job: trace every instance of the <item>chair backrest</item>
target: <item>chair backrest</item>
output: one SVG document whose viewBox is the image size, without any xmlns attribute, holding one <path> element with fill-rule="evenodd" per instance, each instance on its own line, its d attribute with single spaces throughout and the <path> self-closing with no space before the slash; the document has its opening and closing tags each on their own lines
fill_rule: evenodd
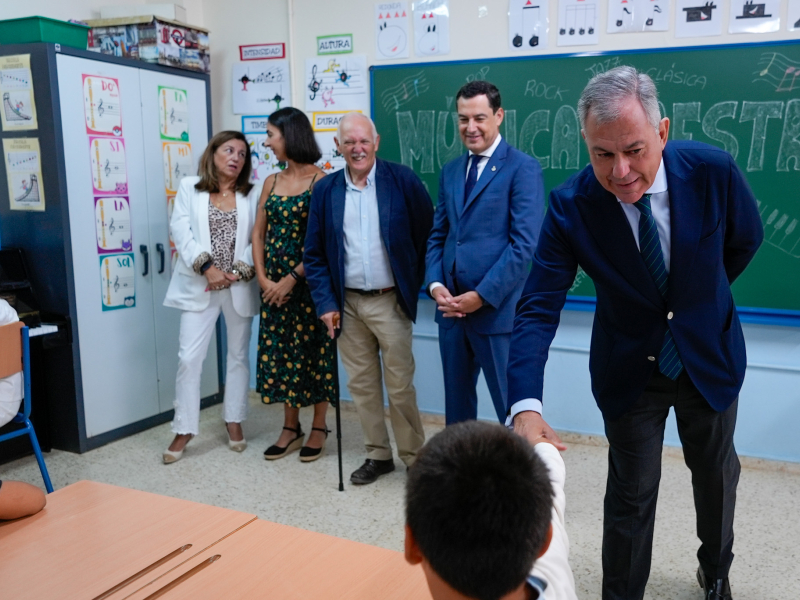
<svg viewBox="0 0 800 600">
<path fill-rule="evenodd" d="M 23 370 L 23 343 L 21 334 L 21 330 L 24 326 L 24 322 L 18 321 L 0 327 L 0 379 L 10 376 Z"/>
</svg>

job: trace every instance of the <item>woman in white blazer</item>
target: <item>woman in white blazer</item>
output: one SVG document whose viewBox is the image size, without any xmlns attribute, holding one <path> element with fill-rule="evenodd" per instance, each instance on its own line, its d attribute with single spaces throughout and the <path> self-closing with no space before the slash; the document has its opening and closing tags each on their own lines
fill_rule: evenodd
<svg viewBox="0 0 800 600">
<path fill-rule="evenodd" d="M 199 177 L 188 177 L 181 180 L 169 227 L 179 255 L 164 304 L 181 310 L 179 362 L 176 384 L 175 412 L 172 428 L 175 438 L 163 455 L 163 462 L 167 465 L 180 459 L 189 440 L 199 433 L 200 387 L 202 365 L 220 312 L 224 314 L 227 332 L 227 369 L 224 402 L 224 415 L 231 449 L 240 452 L 247 446 L 240 426 L 246 415 L 249 380 L 249 346 L 252 318 L 259 309 L 258 285 L 254 277 L 250 239 L 259 192 L 249 181 L 251 167 L 250 150 L 245 137 L 237 131 L 222 131 L 211 139 L 200 161 Z"/>
</svg>

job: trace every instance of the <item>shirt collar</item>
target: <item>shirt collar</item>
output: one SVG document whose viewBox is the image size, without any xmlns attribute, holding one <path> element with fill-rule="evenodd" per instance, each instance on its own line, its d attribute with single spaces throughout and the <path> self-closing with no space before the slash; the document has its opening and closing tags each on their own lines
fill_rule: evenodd
<svg viewBox="0 0 800 600">
<path fill-rule="evenodd" d="M 481 153 L 481 156 L 485 157 L 490 158 L 502 140 L 502 136 L 498 132 L 498 134 L 491 146 Z M 475 154 L 471 151 L 469 151 L 469 156 L 473 156 Z"/>
<path fill-rule="evenodd" d="M 644 194 L 654 194 L 666 192 L 668 190 L 666 174 L 663 158 L 662 156 L 661 162 L 653 183 L 649 189 Z M 622 201 L 617 198 L 618 202 L 622 203 Z"/>
<path fill-rule="evenodd" d="M 349 174 L 349 167 L 345 164 L 344 173 L 347 187 L 354 190 L 363 191 L 354 185 Z M 367 177 L 367 187 L 374 185 L 376 169 L 377 165 L 377 157 Z"/>
</svg>

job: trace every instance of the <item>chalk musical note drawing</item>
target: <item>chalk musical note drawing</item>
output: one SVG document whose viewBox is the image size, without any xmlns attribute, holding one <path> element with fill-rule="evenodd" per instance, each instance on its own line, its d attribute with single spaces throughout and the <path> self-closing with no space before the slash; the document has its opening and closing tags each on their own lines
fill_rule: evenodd
<svg viewBox="0 0 800 600">
<path fill-rule="evenodd" d="M 191 147 L 190 143 L 174 142 L 164 142 L 162 145 L 162 156 L 164 172 L 165 187 L 168 193 L 177 191 L 181 179 L 195 173 Z"/>
<path fill-rule="evenodd" d="M 132 245 L 130 208 L 128 199 L 124 197 L 96 197 L 95 202 L 95 216 L 98 253 L 123 252 L 132 252 Z"/>
<path fill-rule="evenodd" d="M 800 82 L 795 81 L 800 75 L 800 60 L 793 60 L 781 53 L 771 52 L 766 52 L 761 54 L 757 66 L 765 65 L 762 69 L 754 71 L 755 78 L 751 81 L 764 83 L 774 89 L 777 93 L 784 92 L 790 92 L 796 89 L 800 89 Z"/>
<path fill-rule="evenodd" d="M 335 58 L 321 57 L 310 58 L 306 60 L 306 87 L 309 92 L 306 97 L 306 110 L 310 112 L 323 110 L 332 105 L 338 109 L 361 110 L 366 112 L 368 108 L 368 79 L 365 55 L 349 55 Z"/>
<path fill-rule="evenodd" d="M 714 9 L 718 8 L 717 5 L 709 1 L 704 4 L 704 5 L 692 7 L 686 7 L 682 10 L 686 12 L 686 23 L 708 21 L 712 19 Z"/>
<path fill-rule="evenodd" d="M 765 14 L 766 4 L 762 3 L 755 4 L 753 0 L 748 0 L 742 7 L 742 14 L 735 17 L 737 19 L 771 18 L 772 14 Z"/>
<path fill-rule="evenodd" d="M 135 270 L 134 255 L 130 253 L 106 255 L 100 258 L 101 294 L 102 310 L 107 311 L 135 307 Z"/>
<path fill-rule="evenodd" d="M 380 101 L 386 111 L 390 112 L 399 108 L 423 94 L 429 91 L 430 87 L 423 70 L 412 75 L 408 76 L 395 85 L 383 91 L 380 97 Z"/>
<path fill-rule="evenodd" d="M 117 79 L 106 77 L 83 74 L 83 85 L 84 107 L 87 134 L 95 134 L 121 136 L 123 135 L 119 85 Z"/>
<path fill-rule="evenodd" d="M 161 139 L 189 141 L 189 119 L 188 98 L 185 90 L 159 86 L 159 118 Z"/>
<path fill-rule="evenodd" d="M 800 228 L 798 228 L 798 218 L 779 209 L 771 207 L 757 200 L 759 211 L 765 231 L 764 241 L 792 257 L 800 258 Z"/>
<path fill-rule="evenodd" d="M 90 148 L 91 168 L 93 185 L 95 194 L 127 194 L 128 189 L 125 144 L 123 139 L 119 139 L 107 137 L 89 137 Z"/>
</svg>

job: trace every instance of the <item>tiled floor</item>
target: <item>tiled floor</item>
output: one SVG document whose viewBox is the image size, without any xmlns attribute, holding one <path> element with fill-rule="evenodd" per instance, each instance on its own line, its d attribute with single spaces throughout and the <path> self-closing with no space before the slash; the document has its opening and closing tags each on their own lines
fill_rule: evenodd
<svg viewBox="0 0 800 600">
<path fill-rule="evenodd" d="M 171 440 L 168 423 L 82 455 L 55 451 L 45 456 L 55 489 L 85 478 L 253 513 L 268 520 L 393 549 L 402 550 L 405 470 L 397 459 L 397 470 L 369 486 L 357 487 L 346 483 L 350 473 L 363 462 L 360 427 L 355 413 L 349 408 L 342 410 L 345 492 L 339 492 L 334 433 L 330 436 L 326 456 L 314 463 L 300 463 L 296 453 L 274 463 L 263 460 L 262 451 L 276 440 L 282 423 L 282 408 L 252 403 L 250 419 L 243 425 L 250 447 L 241 455 L 228 450 L 219 405 L 202 412 L 201 435 L 190 443 L 182 461 L 169 466 L 161 465 L 161 452 Z M 736 600 L 781 600 L 800 596 L 800 469 L 746 469 L 742 471 L 736 515 L 736 555 L 730 578 Z M 665 453 L 650 581 L 646 599 L 698 600 L 703 596 L 695 581 L 697 539 L 694 534 L 694 515 L 689 472 L 675 451 Z M 564 456 L 567 467 L 567 515 L 571 546 L 571 558 L 580 598 L 600 598 L 602 510 L 606 470 L 606 450 L 600 445 L 572 443 Z M 35 460 L 31 457 L 0 466 L 0 478 L 22 480 L 42 485 Z M 429 437 L 441 427 L 439 419 L 426 419 L 426 430 Z M 301 411 L 301 421 L 305 430 L 310 429 L 311 411 Z M 328 427 L 334 428 L 334 410 L 329 410 Z"/>
</svg>

